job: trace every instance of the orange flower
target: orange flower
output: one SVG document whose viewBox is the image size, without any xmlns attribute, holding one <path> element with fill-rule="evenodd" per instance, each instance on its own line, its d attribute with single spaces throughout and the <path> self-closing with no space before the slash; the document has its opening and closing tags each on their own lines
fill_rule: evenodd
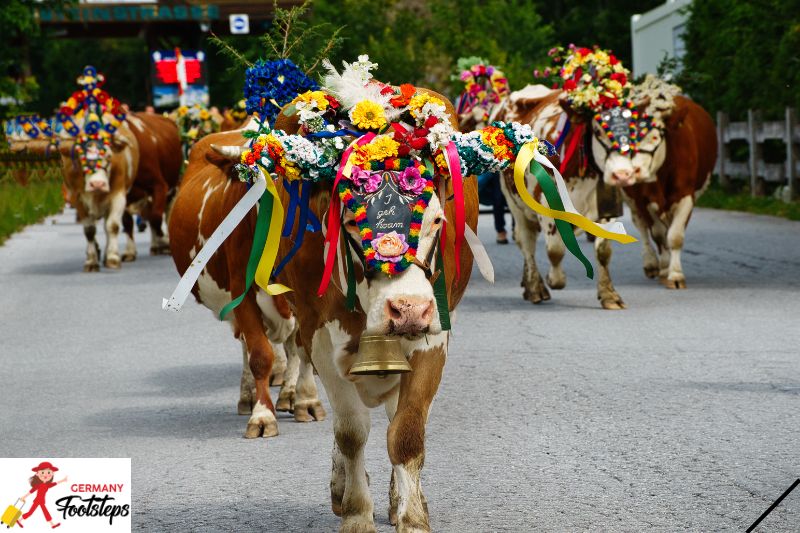
<svg viewBox="0 0 800 533">
<path fill-rule="evenodd" d="M 400 87 L 401 94 L 393 97 L 390 102 L 393 106 L 398 108 L 403 107 L 409 104 L 410 100 L 416 92 L 416 90 L 414 86 L 410 84 L 402 84 Z"/>
</svg>

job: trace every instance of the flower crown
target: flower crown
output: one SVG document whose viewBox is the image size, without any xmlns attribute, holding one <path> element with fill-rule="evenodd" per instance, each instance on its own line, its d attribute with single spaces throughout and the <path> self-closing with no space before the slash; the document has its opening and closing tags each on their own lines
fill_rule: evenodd
<svg viewBox="0 0 800 533">
<path fill-rule="evenodd" d="M 549 54 L 555 63 L 559 63 L 563 58 L 563 66 L 559 69 L 560 86 L 567 94 L 567 100 L 576 112 L 592 116 L 599 110 L 619 107 L 631 89 L 629 79 L 630 73 L 611 51 L 602 49 L 595 45 L 592 49 L 583 47 L 579 48 L 571 44 L 566 51 L 559 47 L 552 49 Z"/>
<path fill-rule="evenodd" d="M 251 67 L 246 70 L 245 77 L 244 92 L 247 114 L 257 112 L 262 120 L 274 121 L 283 106 L 290 102 L 296 95 L 307 90 L 312 90 L 318 88 L 318 84 L 307 75 L 289 59 L 268 60 L 259 60 Z"/>
<path fill-rule="evenodd" d="M 99 120 L 90 120 L 84 124 L 84 130 L 94 128 L 94 123 L 98 123 L 109 134 L 113 134 L 126 118 L 126 113 L 120 101 L 112 97 L 101 88 L 105 81 L 103 74 L 98 74 L 95 68 L 91 66 L 85 66 L 83 75 L 78 78 L 78 82 L 83 88 L 74 92 L 62 106 L 56 116 L 56 121 L 73 137 L 79 135 L 81 131 L 74 120 L 88 113 L 101 117 L 105 115 L 109 117 L 105 122 Z"/>
<path fill-rule="evenodd" d="M 500 102 L 501 98 L 509 94 L 510 90 L 507 79 L 497 67 L 479 61 L 460 73 L 459 78 L 465 84 L 461 99 L 462 103 L 459 110 L 459 114 L 466 113 L 479 106 L 487 110 L 492 106 Z"/>
</svg>

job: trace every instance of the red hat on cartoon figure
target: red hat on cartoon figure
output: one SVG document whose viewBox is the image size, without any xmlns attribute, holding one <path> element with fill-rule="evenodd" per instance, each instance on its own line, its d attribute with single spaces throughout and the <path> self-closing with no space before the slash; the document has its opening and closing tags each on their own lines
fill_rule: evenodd
<svg viewBox="0 0 800 533">
<path fill-rule="evenodd" d="M 31 469 L 35 472 L 42 470 L 49 469 L 54 472 L 58 471 L 59 469 L 51 464 L 50 462 L 46 461 L 41 463 L 37 466 Z"/>
</svg>

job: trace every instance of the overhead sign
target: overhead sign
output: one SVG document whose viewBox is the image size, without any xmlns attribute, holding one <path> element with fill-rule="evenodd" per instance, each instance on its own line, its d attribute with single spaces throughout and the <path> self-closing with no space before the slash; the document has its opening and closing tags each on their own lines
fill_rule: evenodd
<svg viewBox="0 0 800 533">
<path fill-rule="evenodd" d="M 230 30 L 231 34 L 250 34 L 249 25 L 249 14 L 230 14 L 229 17 Z"/>
</svg>

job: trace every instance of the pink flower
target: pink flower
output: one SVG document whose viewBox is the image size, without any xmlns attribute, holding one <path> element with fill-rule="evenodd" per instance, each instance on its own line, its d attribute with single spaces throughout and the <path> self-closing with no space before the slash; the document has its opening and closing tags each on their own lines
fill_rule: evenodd
<svg viewBox="0 0 800 533">
<path fill-rule="evenodd" d="M 409 166 L 401 172 L 398 178 L 398 182 L 402 191 L 411 193 L 415 195 L 420 195 L 425 187 L 426 181 L 421 175 L 417 167 L 413 166 Z"/>
<path fill-rule="evenodd" d="M 358 187 L 362 187 L 366 193 L 375 193 L 379 188 L 382 181 L 382 177 L 380 173 L 376 172 L 365 171 L 359 167 L 353 167 L 350 180 Z"/>
<path fill-rule="evenodd" d="M 371 245 L 376 251 L 375 258 L 379 260 L 392 262 L 395 263 L 400 261 L 407 250 L 409 246 L 405 239 L 405 235 L 393 231 L 389 233 L 377 233 L 377 237 L 371 241 Z"/>
</svg>

